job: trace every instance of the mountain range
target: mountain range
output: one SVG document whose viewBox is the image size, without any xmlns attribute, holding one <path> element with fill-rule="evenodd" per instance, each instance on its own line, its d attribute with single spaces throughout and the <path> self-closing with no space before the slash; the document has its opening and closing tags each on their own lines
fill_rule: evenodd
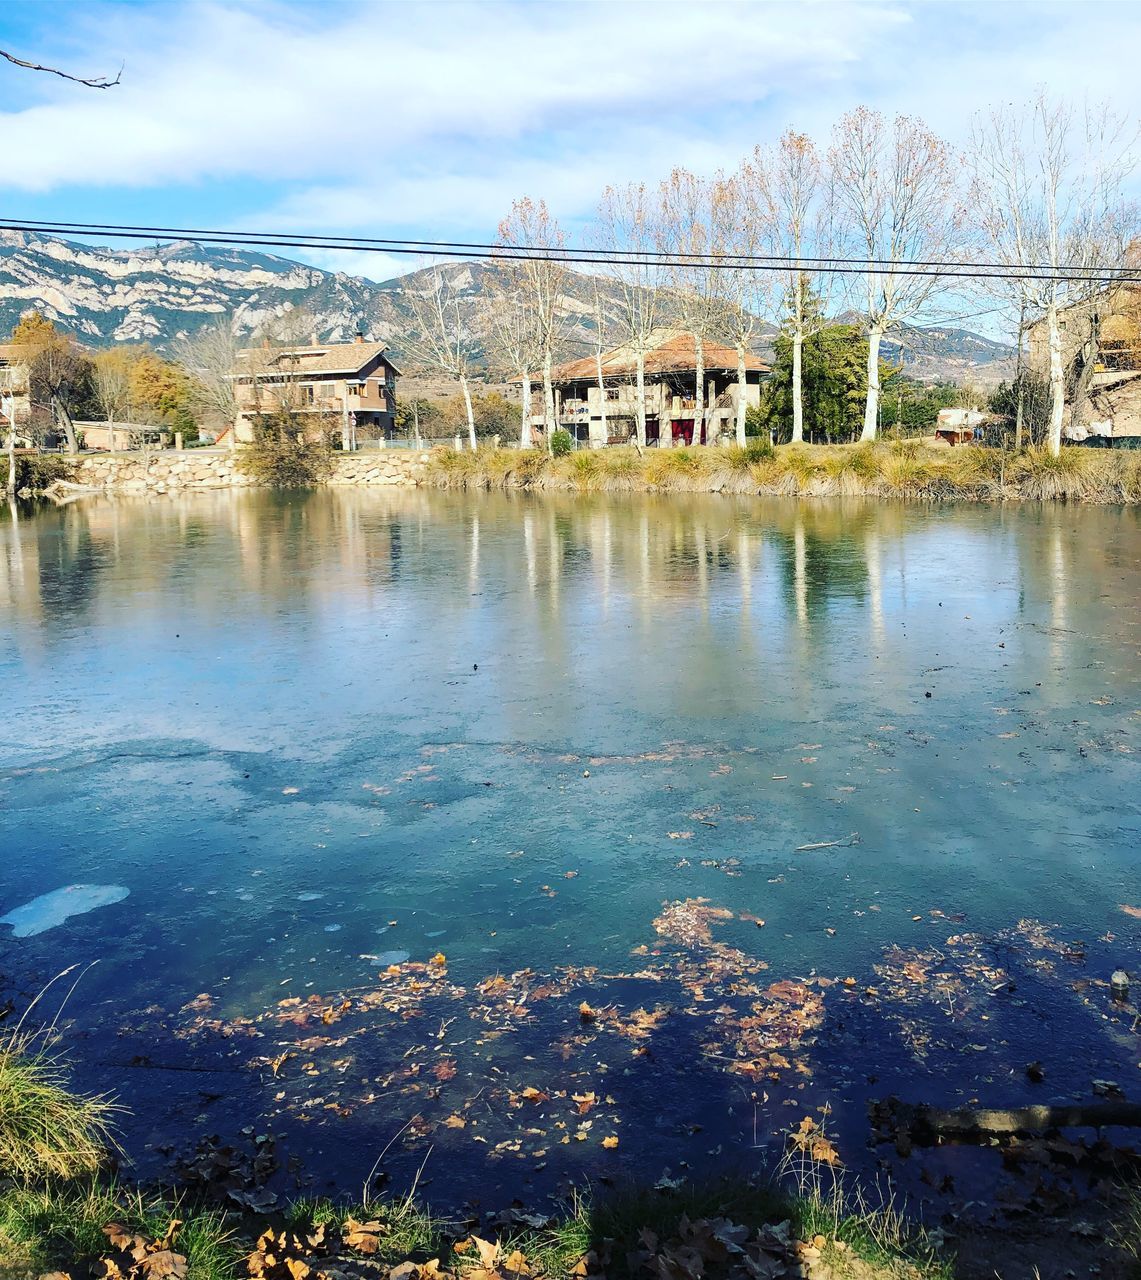
<svg viewBox="0 0 1141 1280">
<path fill-rule="evenodd" d="M 406 356 L 405 340 L 415 325 L 408 294 L 425 290 L 435 269 L 446 272 L 466 322 L 472 325 L 498 268 L 486 261 L 453 261 L 440 268 L 426 268 L 380 283 L 341 272 L 330 272 L 262 252 L 179 241 L 124 248 L 94 246 L 31 232 L 0 230 L 0 336 L 8 333 L 26 311 L 39 310 L 83 344 L 95 348 L 121 342 L 149 343 L 159 350 L 222 315 L 231 315 L 236 333 L 252 336 L 290 311 L 299 309 L 322 341 L 348 341 L 359 329 L 370 339 L 387 343 L 398 363 Z M 884 345 L 884 359 L 899 361 L 901 352 L 907 374 L 920 379 L 991 382 L 1010 376 L 1014 348 L 959 328 L 905 326 Z M 592 339 L 594 279 L 584 274 L 569 271 L 562 304 L 572 355 L 583 354 Z M 774 327 L 764 325 L 756 348 L 766 355 Z M 617 312 L 616 293 L 604 309 Z"/>
</svg>

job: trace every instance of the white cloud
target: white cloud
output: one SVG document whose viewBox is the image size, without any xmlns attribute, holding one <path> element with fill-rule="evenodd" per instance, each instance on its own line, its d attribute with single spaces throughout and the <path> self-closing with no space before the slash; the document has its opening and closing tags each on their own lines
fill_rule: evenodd
<svg viewBox="0 0 1141 1280">
<path fill-rule="evenodd" d="M 693 113 L 758 103 L 852 63 L 863 46 L 903 20 L 893 7 L 860 0 L 847 4 L 787 8 L 738 4 L 673 5 L 371 4 L 303 11 L 289 7 L 204 4 L 99 10 L 100 22 L 89 22 L 90 58 L 99 64 L 126 55 L 124 82 L 115 91 L 80 97 L 61 82 L 48 101 L 0 117 L 5 140 L 5 183 L 37 192 L 77 185 L 150 186 L 207 179 L 313 180 L 386 173 L 419 157 L 423 168 L 434 165 L 426 146 L 458 159 L 485 145 L 540 138 L 550 128 L 604 137 L 616 121 L 655 121 L 667 133 Z"/>
</svg>

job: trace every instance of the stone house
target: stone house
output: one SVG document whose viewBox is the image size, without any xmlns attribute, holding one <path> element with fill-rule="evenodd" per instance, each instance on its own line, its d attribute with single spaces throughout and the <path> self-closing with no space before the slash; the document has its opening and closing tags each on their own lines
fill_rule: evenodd
<svg viewBox="0 0 1141 1280">
<path fill-rule="evenodd" d="M 253 421 L 259 414 L 288 409 L 315 424 L 340 434 L 342 449 L 351 450 L 361 438 L 384 439 L 393 434 L 398 370 L 386 356 L 384 344 L 367 342 L 359 335 L 353 343 L 318 343 L 315 337 L 309 345 L 278 348 L 266 346 L 241 350 L 233 376 L 238 407 L 234 428 L 239 442 L 253 439 Z"/>
<path fill-rule="evenodd" d="M 1078 437 L 1088 429 L 1096 434 L 1110 436 L 1141 436 L 1141 286 L 1123 285 L 1103 293 L 1094 300 L 1064 309 L 1059 318 L 1063 365 L 1067 380 L 1067 418 L 1072 415 L 1074 393 L 1084 383 L 1085 404 L 1080 415 L 1082 421 L 1066 428 Z M 1049 350 L 1047 325 L 1041 318 L 1028 329 L 1028 369 L 1034 377 L 1044 380 L 1049 378 Z M 1092 368 L 1083 368 L 1092 357 Z"/>
<path fill-rule="evenodd" d="M 558 366 L 552 372 L 557 426 L 568 431 L 579 447 L 596 447 L 626 442 L 635 434 L 637 415 L 636 353 L 628 343 L 602 353 L 602 386 L 598 377 L 598 363 L 594 355 Z M 693 443 L 696 424 L 696 357 L 694 335 L 680 329 L 655 329 L 645 354 L 644 396 L 646 409 L 647 441 L 661 445 Z M 712 341 L 704 342 L 704 422 L 697 430 L 701 442 L 713 442 L 734 430 L 738 384 L 738 366 L 736 350 Z M 761 384 L 770 369 L 764 361 L 750 353 L 745 356 L 746 383 L 744 393 L 746 405 L 759 405 Z M 541 436 L 544 420 L 541 402 L 542 390 L 538 385 L 531 427 Z"/>
</svg>

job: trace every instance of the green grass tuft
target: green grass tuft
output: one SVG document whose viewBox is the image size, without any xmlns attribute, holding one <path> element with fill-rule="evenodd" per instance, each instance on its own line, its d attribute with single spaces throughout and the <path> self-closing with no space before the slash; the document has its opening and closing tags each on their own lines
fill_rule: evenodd
<svg viewBox="0 0 1141 1280">
<path fill-rule="evenodd" d="M 0 1176 L 19 1181 L 78 1178 L 95 1173 L 111 1144 L 110 1125 L 116 1108 L 106 1097 L 78 1095 L 69 1090 L 65 1066 L 32 1041 L 13 1036 L 0 1044 Z"/>
</svg>

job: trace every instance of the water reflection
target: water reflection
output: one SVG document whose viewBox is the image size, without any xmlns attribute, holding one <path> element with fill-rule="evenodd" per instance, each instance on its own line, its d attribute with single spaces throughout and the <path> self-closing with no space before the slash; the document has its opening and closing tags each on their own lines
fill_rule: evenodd
<svg viewBox="0 0 1141 1280">
<path fill-rule="evenodd" d="M 0 912 L 72 882 L 129 886 L 130 902 L 76 918 L 35 952 L 0 934 L 5 973 L 29 954 L 51 968 L 101 958 L 77 999 L 111 1026 L 125 1007 L 177 1004 L 213 991 L 231 1015 L 376 981 L 375 957 L 397 951 L 422 962 L 441 950 L 466 988 L 494 974 L 577 965 L 624 973 L 666 901 L 707 899 L 737 915 L 730 940 L 778 976 L 853 975 L 869 986 L 888 946 L 945 947 L 952 911 L 984 933 L 1036 916 L 1061 923 L 1067 937 L 1119 938 L 1130 925 L 1117 904 L 1135 900 L 1138 813 L 1135 795 L 1141 529 L 1134 510 L 887 506 L 855 500 L 803 503 L 714 497 L 479 495 L 335 490 L 311 495 L 227 494 L 0 512 L 0 674 L 7 698 L 0 786 Z M 805 854 L 799 848 L 855 831 L 861 842 Z"/>
<path fill-rule="evenodd" d="M 123 600 L 176 589 L 201 617 L 219 619 L 240 591 L 244 605 L 267 613 L 350 597 L 366 602 L 400 582 L 413 558 L 412 590 L 433 590 L 442 582 L 465 581 L 469 598 L 478 597 L 490 580 L 525 592 L 556 621 L 568 603 L 584 608 L 584 587 L 599 602 L 601 619 L 635 601 L 644 637 L 679 613 L 708 624 L 715 608 L 737 608 L 746 619 L 754 613 L 784 648 L 794 632 L 801 647 L 828 640 L 828 620 L 855 608 L 867 617 L 867 645 L 882 648 L 892 614 L 908 608 L 908 594 L 947 584 L 947 593 L 980 594 L 983 581 L 1027 599 L 1048 598 L 1056 663 L 1065 659 L 1062 637 L 1071 627 L 1071 594 L 1076 584 L 1089 596 L 1092 573 L 1110 556 L 1123 573 L 1136 574 L 1136 556 L 1118 549 L 1137 535 L 1137 515 L 1131 511 L 976 510 L 936 513 L 848 498 L 811 504 L 724 499 L 491 496 L 467 497 L 424 492 L 377 494 L 339 490 L 305 496 L 203 495 L 153 503 L 94 500 L 23 515 L 10 503 L 0 529 L 0 600 L 18 628 L 36 623 L 51 644 L 53 628 Z M 1071 527 L 1077 519 L 1087 528 L 1079 537 Z"/>
</svg>

